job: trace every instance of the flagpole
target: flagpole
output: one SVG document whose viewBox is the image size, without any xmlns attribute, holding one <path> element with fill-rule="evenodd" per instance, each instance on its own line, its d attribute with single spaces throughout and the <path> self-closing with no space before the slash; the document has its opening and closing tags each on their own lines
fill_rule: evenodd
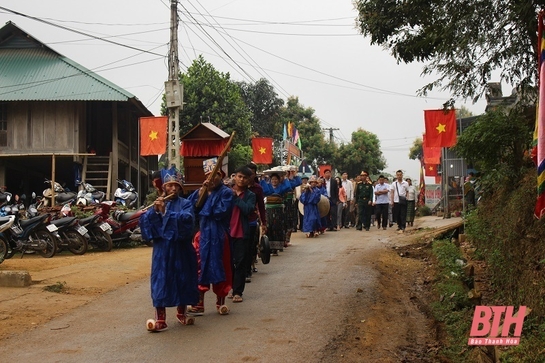
<svg viewBox="0 0 545 363">
<path fill-rule="evenodd" d="M 446 160 L 446 156 L 447 156 L 445 147 L 442 147 L 442 179 L 443 177 L 442 183 L 445 194 L 444 195 L 444 214 L 443 219 L 448 218 L 447 216 L 449 213 L 449 191 L 448 170 L 447 172 L 448 166 Z"/>
</svg>

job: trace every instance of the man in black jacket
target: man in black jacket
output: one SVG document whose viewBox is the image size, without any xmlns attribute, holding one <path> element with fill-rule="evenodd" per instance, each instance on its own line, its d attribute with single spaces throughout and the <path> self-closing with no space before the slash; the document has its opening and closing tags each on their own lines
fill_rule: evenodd
<svg viewBox="0 0 545 363">
<path fill-rule="evenodd" d="M 337 204 L 339 196 L 339 188 L 335 179 L 336 178 L 332 178 L 330 169 L 325 169 L 324 174 L 325 184 L 327 192 L 327 196 L 330 202 L 330 208 L 328 216 L 329 231 L 337 231 L 336 225 L 337 221 Z"/>
</svg>

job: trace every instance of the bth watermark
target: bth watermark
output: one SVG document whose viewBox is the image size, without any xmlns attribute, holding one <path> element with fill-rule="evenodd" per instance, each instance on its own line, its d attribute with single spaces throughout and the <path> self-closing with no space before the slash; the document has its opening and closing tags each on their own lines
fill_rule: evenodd
<svg viewBox="0 0 545 363">
<path fill-rule="evenodd" d="M 527 310 L 526 306 L 520 306 L 518 312 L 514 314 L 514 306 L 476 306 L 471 327 L 470 336 L 468 340 L 468 345 L 519 345 L 524 320 L 530 309 Z M 514 331 L 512 335 L 509 334 L 514 323 Z M 500 325 L 503 321 L 503 325 Z"/>
</svg>

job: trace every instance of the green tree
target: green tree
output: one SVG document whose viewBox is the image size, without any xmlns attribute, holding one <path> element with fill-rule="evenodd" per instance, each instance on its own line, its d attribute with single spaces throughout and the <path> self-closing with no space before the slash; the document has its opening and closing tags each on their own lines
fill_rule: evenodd
<svg viewBox="0 0 545 363">
<path fill-rule="evenodd" d="M 231 149 L 229 152 L 228 166 L 229 172 L 233 172 L 235 170 L 239 167 L 248 164 L 252 159 L 252 150 L 251 146 L 247 146 L 236 144 Z"/>
<path fill-rule="evenodd" d="M 184 107 L 180 115 L 180 132 L 182 136 L 200 122 L 211 122 L 224 131 L 228 133 L 236 132 L 234 143 L 248 145 L 251 131 L 250 119 L 252 115 L 241 96 L 239 87 L 230 79 L 229 73 L 222 73 L 216 70 L 211 64 L 206 62 L 201 54 L 184 73 L 180 73 L 180 80 L 184 86 Z"/>
<path fill-rule="evenodd" d="M 340 171 L 348 173 L 351 177 L 361 173 L 362 169 L 366 171 L 371 175 L 376 175 L 387 166 L 383 155 L 380 149 L 380 141 L 376 135 L 360 128 L 351 134 L 351 143 L 341 145 L 336 154 L 336 166 Z"/>
<path fill-rule="evenodd" d="M 237 84 L 240 89 L 240 92 L 248 108 L 252 114 L 250 121 L 253 135 L 258 136 L 273 137 L 275 129 L 275 124 L 279 123 L 280 109 L 284 104 L 283 100 L 279 98 L 273 87 L 268 80 L 262 78 L 254 83 L 238 82 Z"/>
<path fill-rule="evenodd" d="M 423 156 L 423 142 L 422 138 L 418 137 L 414 141 L 409 151 L 409 159 L 414 160 L 421 160 Z"/>
<path fill-rule="evenodd" d="M 437 74 L 438 78 L 420 89 L 420 93 L 424 94 L 437 87 L 450 90 L 454 96 L 471 97 L 474 101 L 481 97 L 486 90 L 493 71 L 500 70 L 500 80 L 520 87 L 521 91 L 526 91 L 528 85 L 532 85 L 536 75 L 537 13 L 543 6 L 543 0 L 507 0 L 503 1 L 491 0 L 472 1 L 460 0 L 355 0 L 355 5 L 358 11 L 358 26 L 362 34 L 371 38 L 371 43 L 388 48 L 398 62 L 410 63 L 416 61 L 425 63 L 423 75 Z"/>
<path fill-rule="evenodd" d="M 506 110 L 500 108 L 481 116 L 460 135 L 454 148 L 457 154 L 463 157 L 473 164 L 474 168 L 482 172 L 496 188 L 500 185 L 512 185 L 520 176 L 526 163 L 525 158 L 532 140 L 533 124 L 527 114 L 523 113 L 517 109 Z M 533 112 L 529 110 L 525 112 Z"/>
<path fill-rule="evenodd" d="M 281 108 L 281 115 L 280 122 L 275 124 L 274 135 L 277 140 L 282 140 L 283 130 L 283 126 L 289 122 L 293 122 L 299 133 L 304 154 L 305 159 L 312 163 L 318 164 L 333 163 L 333 156 L 336 146 L 329 143 L 325 140 L 319 120 L 314 114 L 315 110 L 309 107 L 305 107 L 299 103 L 298 97 L 290 97 L 287 101 L 285 106 Z"/>
</svg>

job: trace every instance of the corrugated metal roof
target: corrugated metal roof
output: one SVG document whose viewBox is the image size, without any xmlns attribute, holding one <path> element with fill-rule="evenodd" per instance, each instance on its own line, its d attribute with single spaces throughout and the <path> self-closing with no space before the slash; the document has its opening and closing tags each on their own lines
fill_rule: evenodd
<svg viewBox="0 0 545 363">
<path fill-rule="evenodd" d="M 73 61 L 46 48 L 28 48 L 24 49 L 0 48 L 0 101 L 67 101 L 126 101 L 135 96 Z"/>
</svg>

